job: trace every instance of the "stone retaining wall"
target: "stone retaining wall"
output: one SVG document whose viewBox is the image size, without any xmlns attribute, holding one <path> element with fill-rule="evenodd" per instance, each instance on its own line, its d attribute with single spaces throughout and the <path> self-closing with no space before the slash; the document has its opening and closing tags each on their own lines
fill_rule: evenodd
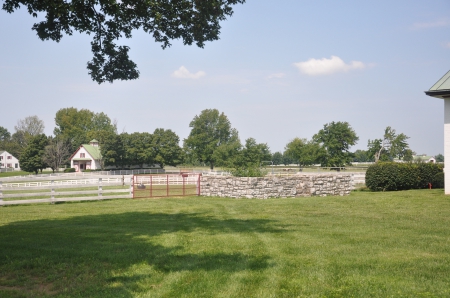
<svg viewBox="0 0 450 298">
<path fill-rule="evenodd" d="M 328 174 L 312 175 L 303 174 L 286 177 L 223 177 L 201 176 L 201 195 L 208 196 L 212 196 L 238 198 L 256 198 L 260 199 L 273 198 L 319 196 L 340 195 L 338 196 L 348 195 L 352 189 L 353 185 L 352 180 L 352 175 L 332 175 Z"/>
</svg>

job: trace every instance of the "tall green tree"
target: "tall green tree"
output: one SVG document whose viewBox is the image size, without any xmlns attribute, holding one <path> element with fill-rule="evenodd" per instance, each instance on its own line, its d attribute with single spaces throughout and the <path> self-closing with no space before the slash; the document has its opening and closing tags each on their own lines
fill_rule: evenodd
<svg viewBox="0 0 450 298">
<path fill-rule="evenodd" d="M 354 152 L 353 161 L 354 162 L 370 162 L 374 160 L 369 156 L 369 155 L 368 151 L 364 150 L 361 150 L 359 149 Z"/>
<path fill-rule="evenodd" d="M 272 158 L 271 160 L 273 163 L 273 165 L 279 165 L 283 164 L 283 154 L 280 152 L 276 152 L 272 154 Z"/>
<path fill-rule="evenodd" d="M 380 160 L 384 161 L 388 160 L 392 160 L 396 158 L 402 159 L 406 152 L 409 146 L 406 140 L 410 138 L 403 133 L 397 134 L 395 129 L 393 129 L 389 126 L 386 128 L 382 139 L 368 140 L 368 150 L 370 155 L 374 157 L 375 162 L 378 162 Z"/>
<path fill-rule="evenodd" d="M 100 150 L 102 157 L 103 166 L 114 166 L 123 169 L 127 163 L 126 159 L 126 154 L 124 144 L 124 140 L 128 134 L 124 133 L 119 135 L 112 133 L 107 136 L 106 138 L 104 134 L 101 142 L 99 139 Z"/>
<path fill-rule="evenodd" d="M 441 154 L 439 154 L 435 156 L 436 162 L 444 162 L 444 156 Z"/>
<path fill-rule="evenodd" d="M 249 138 L 245 140 L 245 144 L 236 156 L 232 159 L 231 172 L 234 176 L 249 177 L 262 176 L 266 174 L 261 168 L 262 163 L 266 161 L 270 161 L 272 155 L 269 148 L 267 144 L 263 143 L 257 143 L 254 138 Z"/>
<path fill-rule="evenodd" d="M 136 79 L 140 76 L 136 64 L 128 57 L 129 47 L 124 45 L 117 46 L 116 41 L 132 37 L 132 32 L 141 28 L 158 42 L 162 43 L 163 49 L 171 45 L 170 41 L 174 39 L 182 39 L 185 45 L 190 45 L 194 43 L 199 47 L 204 48 L 205 42 L 219 39 L 221 27 L 219 23 L 233 14 L 232 5 L 245 2 L 245 0 L 231 0 L 197 1 L 186 0 L 170 1 L 163 0 L 145 1 L 63 1 L 4 0 L 2 10 L 12 13 L 24 5 L 31 16 L 36 17 L 40 14 L 44 14 L 44 20 L 34 24 L 33 28 L 41 40 L 51 40 L 59 42 L 64 34 L 71 35 L 76 31 L 89 34 L 93 37 L 91 48 L 94 56 L 87 66 L 92 79 L 100 84 L 107 81 Z"/>
<path fill-rule="evenodd" d="M 350 163 L 352 159 L 352 154 L 349 150 L 351 146 L 355 145 L 359 139 L 355 132 L 351 127 L 348 122 L 332 122 L 324 125 L 323 129 L 313 136 L 313 141 L 321 145 L 322 149 L 318 157 L 318 160 L 322 166 L 331 167 L 341 167 Z"/>
<path fill-rule="evenodd" d="M 5 142 L 9 141 L 11 137 L 11 135 L 9 131 L 5 128 L 1 126 L 0 127 L 0 146 Z"/>
<path fill-rule="evenodd" d="M 145 132 L 142 133 L 137 132 L 130 134 L 121 134 L 122 140 L 124 147 L 125 158 L 124 159 L 125 163 L 130 166 L 138 165 L 142 168 L 145 165 L 153 165 L 155 161 L 154 158 L 154 153 L 152 145 L 153 138 L 152 134 Z"/>
<path fill-rule="evenodd" d="M 231 128 L 231 134 L 230 138 L 226 143 L 222 143 L 221 145 L 217 147 L 213 154 L 213 158 L 216 166 L 225 167 L 233 167 L 236 159 L 240 153 L 242 149 L 242 145 L 239 138 L 237 130 Z"/>
<path fill-rule="evenodd" d="M 290 142 L 286 145 L 285 150 L 286 154 L 290 156 L 301 168 L 305 166 L 313 165 L 317 162 L 320 152 L 321 148 L 320 148 L 319 144 L 313 141 L 308 141 L 307 139 L 295 138 Z"/>
<path fill-rule="evenodd" d="M 19 160 L 21 169 L 28 172 L 33 172 L 37 175 L 40 170 L 41 171 L 48 166 L 44 158 L 45 152 L 45 148 L 48 144 L 48 140 L 45 134 L 39 134 L 32 137 L 24 151 L 22 153 Z"/>
<path fill-rule="evenodd" d="M 112 123 L 109 117 L 102 112 L 100 113 L 95 113 L 89 110 L 85 109 L 78 110 L 77 108 L 71 107 L 69 108 L 64 108 L 57 111 L 55 118 L 55 122 L 56 126 L 54 130 L 54 135 L 59 138 L 69 140 L 72 146 L 72 150 L 74 150 L 82 144 L 88 143 L 96 133 L 103 131 L 112 133 L 116 133 L 116 125 Z"/>
<path fill-rule="evenodd" d="M 282 165 L 283 163 L 286 167 L 287 166 L 291 164 L 296 163 L 296 160 L 295 162 L 291 156 L 290 156 L 288 152 L 284 151 L 283 154 L 283 158 Z"/>
<path fill-rule="evenodd" d="M 200 115 L 194 117 L 189 126 L 191 127 L 191 131 L 187 139 L 184 140 L 184 145 L 188 151 L 195 155 L 196 159 L 202 162 L 209 164 L 211 169 L 213 169 L 218 155 L 213 155 L 219 147 L 235 141 L 232 134 L 237 134 L 237 132 L 233 133 L 230 122 L 225 114 L 220 112 L 216 109 L 206 109 L 201 112 Z"/>
<path fill-rule="evenodd" d="M 183 159 L 183 151 L 179 144 L 180 140 L 178 136 L 170 129 L 166 130 L 161 128 L 157 128 L 154 132 L 152 136 L 152 141 L 153 157 L 154 163 L 159 165 L 163 169 L 165 165 L 176 166 L 182 163 Z"/>
</svg>

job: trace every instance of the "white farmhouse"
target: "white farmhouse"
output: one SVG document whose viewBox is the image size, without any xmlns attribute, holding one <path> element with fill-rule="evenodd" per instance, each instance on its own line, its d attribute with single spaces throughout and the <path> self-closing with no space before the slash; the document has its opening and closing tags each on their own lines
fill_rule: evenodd
<svg viewBox="0 0 450 298">
<path fill-rule="evenodd" d="M 440 98 L 444 100 L 444 164 L 445 186 L 445 194 L 450 194 L 450 70 L 436 83 L 427 91 L 424 91 L 426 95 L 435 97 Z"/>
<path fill-rule="evenodd" d="M 74 168 L 76 172 L 81 172 L 88 169 L 92 170 L 101 169 L 101 155 L 99 146 L 98 141 L 94 139 L 88 144 L 83 144 L 74 152 L 70 158 L 71 167 Z"/>
<path fill-rule="evenodd" d="M 0 169 L 9 168 L 17 170 L 20 170 L 20 167 L 19 160 L 11 154 L 6 151 L 4 151 L 0 150 Z"/>
</svg>

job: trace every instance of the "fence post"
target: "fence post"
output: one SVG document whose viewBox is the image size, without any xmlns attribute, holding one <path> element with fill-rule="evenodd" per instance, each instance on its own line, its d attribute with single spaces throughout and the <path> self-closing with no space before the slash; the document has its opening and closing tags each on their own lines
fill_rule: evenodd
<svg viewBox="0 0 450 298">
<path fill-rule="evenodd" d="M 183 191 L 183 196 L 185 196 L 185 179 L 184 175 L 182 175 L 183 187 L 182 185 Z"/>
<path fill-rule="evenodd" d="M 153 197 L 153 186 L 152 175 L 150 175 L 150 197 Z"/>
<path fill-rule="evenodd" d="M 54 195 L 55 192 L 54 187 L 54 180 L 51 180 L 51 204 L 52 204 L 56 203 L 53 201 L 55 200 Z"/>
<path fill-rule="evenodd" d="M 169 175 L 166 175 L 167 179 L 166 182 L 166 195 L 168 198 L 169 194 Z"/>
<path fill-rule="evenodd" d="M 3 189 L 2 181 L 0 181 L 0 205 L 3 206 L 3 198 L 2 187 Z"/>
<path fill-rule="evenodd" d="M 134 180 L 133 178 L 133 183 L 130 183 L 130 190 L 129 194 L 131 198 L 134 198 L 133 192 L 133 188 Z"/>
<path fill-rule="evenodd" d="M 98 189 L 98 195 L 99 199 L 102 199 L 102 178 L 99 178 L 98 184 L 99 182 Z"/>
<path fill-rule="evenodd" d="M 200 185 L 200 176 L 203 174 L 198 174 L 197 185 L 197 194 L 199 197 L 201 192 Z"/>
</svg>

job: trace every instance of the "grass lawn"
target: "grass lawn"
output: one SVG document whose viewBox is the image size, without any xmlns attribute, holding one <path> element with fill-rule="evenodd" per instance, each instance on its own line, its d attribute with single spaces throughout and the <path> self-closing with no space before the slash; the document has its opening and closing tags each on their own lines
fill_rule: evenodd
<svg viewBox="0 0 450 298">
<path fill-rule="evenodd" d="M 389 193 L 354 192 L 347 197 L 324 197 L 258 200 L 196 197 L 128 200 L 117 200 L 49 205 L 44 204 L 0 207 L 0 297 L 450 297 L 450 197 L 445 197 L 442 190 L 416 190 Z"/>
</svg>

